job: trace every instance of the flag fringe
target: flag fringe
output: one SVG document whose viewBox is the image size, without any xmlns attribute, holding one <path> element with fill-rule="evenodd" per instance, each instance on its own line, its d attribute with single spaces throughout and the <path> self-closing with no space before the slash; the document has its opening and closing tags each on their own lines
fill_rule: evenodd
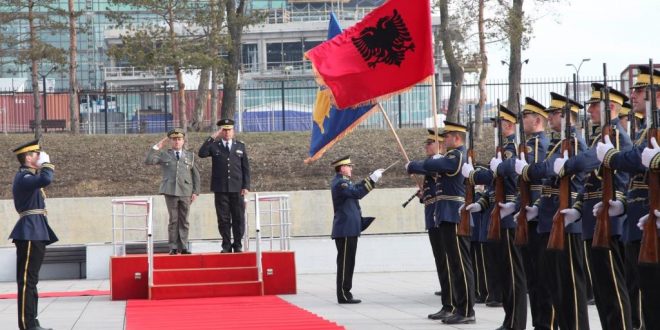
<svg viewBox="0 0 660 330">
<path fill-rule="evenodd" d="M 363 121 L 370 115 L 377 110 L 377 105 L 374 105 L 370 110 L 366 112 L 356 120 L 352 124 L 330 141 L 323 147 L 312 156 L 304 160 L 304 163 L 308 165 L 312 163 L 322 157 L 328 149 L 329 149 L 335 144 L 349 134 Z"/>
</svg>

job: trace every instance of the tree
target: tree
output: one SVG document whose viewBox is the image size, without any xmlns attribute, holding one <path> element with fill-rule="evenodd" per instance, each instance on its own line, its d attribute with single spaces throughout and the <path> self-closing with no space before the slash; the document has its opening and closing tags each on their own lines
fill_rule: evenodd
<svg viewBox="0 0 660 330">
<path fill-rule="evenodd" d="M 485 5 L 485 0 L 479 0 L 478 7 L 478 29 L 479 51 L 479 55 L 481 67 L 479 74 L 479 101 L 475 113 L 475 131 L 472 133 L 475 139 L 480 140 L 482 136 L 483 116 L 485 104 L 487 100 L 486 81 L 488 70 L 488 57 L 486 47 L 486 37 L 484 13 Z"/>
<path fill-rule="evenodd" d="M 439 0 L 440 14 L 440 33 L 445 59 L 450 71 L 451 87 L 448 105 L 447 120 L 457 122 L 458 118 L 461 95 L 461 90 L 464 77 L 464 70 L 455 54 L 452 44 L 452 40 L 450 36 L 449 25 L 449 13 L 448 4 L 449 0 Z"/>
<path fill-rule="evenodd" d="M 509 89 L 507 107 L 515 112 L 519 109 L 520 103 L 519 97 L 521 89 L 520 87 L 521 79 L 521 70 L 522 68 L 521 55 L 523 40 L 523 34 L 525 30 L 524 21 L 524 14 L 522 8 L 523 4 L 523 0 L 513 0 L 512 6 L 508 10 L 508 31 L 509 48 L 510 52 L 509 57 L 509 73 L 508 77 L 509 83 Z"/>
<path fill-rule="evenodd" d="M 9 47 L 2 52 L 15 58 L 18 65 L 29 64 L 32 90 L 34 102 L 35 134 L 35 138 L 40 138 L 42 121 L 41 100 L 39 90 L 39 83 L 40 79 L 39 70 L 41 64 L 50 64 L 50 70 L 66 63 L 65 51 L 44 42 L 40 34 L 52 33 L 65 27 L 58 19 L 57 15 L 48 15 L 57 11 L 54 0 L 42 0 L 38 1 L 32 0 L 23 1 L 17 0 L 2 0 L 0 4 L 0 24 L 5 25 L 26 23 L 28 27 L 27 36 L 20 33 L 17 37 L 12 39 L 9 45 L 5 44 L 4 47 Z M 10 41 L 5 38 L 5 42 Z"/>
<path fill-rule="evenodd" d="M 74 9 L 74 0 L 68 0 L 69 37 L 69 101 L 70 129 L 72 133 L 77 134 L 79 133 L 78 115 L 77 117 L 78 109 L 78 95 L 77 72 L 77 30 L 76 21 L 82 12 L 76 12 Z"/>
<path fill-rule="evenodd" d="M 117 23 L 117 27 L 126 27 L 128 31 L 122 35 L 122 45 L 112 47 L 108 52 L 110 56 L 128 61 L 132 65 L 140 68 L 162 72 L 168 69 L 172 69 L 177 81 L 179 125 L 186 131 L 188 127 L 188 121 L 186 111 L 186 95 L 183 75 L 184 71 L 200 68 L 200 59 L 206 60 L 214 55 L 202 52 L 204 48 L 196 37 L 191 22 L 198 7 L 188 0 L 110 0 L 113 5 L 128 5 L 148 12 L 156 18 L 146 21 L 139 25 L 133 24 L 125 14 L 108 14 L 109 18 Z"/>
</svg>

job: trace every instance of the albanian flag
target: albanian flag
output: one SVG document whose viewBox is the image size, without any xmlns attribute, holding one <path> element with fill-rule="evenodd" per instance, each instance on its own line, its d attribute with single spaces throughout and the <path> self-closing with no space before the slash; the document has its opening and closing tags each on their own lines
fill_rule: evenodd
<svg viewBox="0 0 660 330">
<path fill-rule="evenodd" d="M 373 103 L 409 89 L 416 84 L 427 80 L 434 72 L 430 4 L 429 0 L 390 0 L 367 15 L 364 19 L 341 34 L 311 49 L 304 55 L 312 62 L 319 84 L 329 87 L 335 103 L 341 109 L 368 103 Z"/>
</svg>

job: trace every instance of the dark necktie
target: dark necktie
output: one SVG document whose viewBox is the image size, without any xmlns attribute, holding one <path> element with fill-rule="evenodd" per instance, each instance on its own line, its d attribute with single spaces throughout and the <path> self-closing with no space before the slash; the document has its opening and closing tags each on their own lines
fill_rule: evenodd
<svg viewBox="0 0 660 330">
<path fill-rule="evenodd" d="M 229 151 L 229 146 L 228 142 L 224 142 L 226 143 L 224 145 L 226 150 Z"/>
<path fill-rule="evenodd" d="M 178 151 L 175 152 L 177 160 L 181 159 L 180 158 L 180 152 Z"/>
</svg>

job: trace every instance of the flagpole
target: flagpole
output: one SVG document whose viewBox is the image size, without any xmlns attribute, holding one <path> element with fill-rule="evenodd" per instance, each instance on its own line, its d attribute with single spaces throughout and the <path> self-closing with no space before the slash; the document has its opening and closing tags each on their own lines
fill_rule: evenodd
<svg viewBox="0 0 660 330">
<path fill-rule="evenodd" d="M 431 79 L 432 81 L 431 101 L 432 103 L 431 107 L 432 111 L 432 117 L 434 124 L 435 130 L 435 134 L 438 135 L 439 133 L 439 129 L 437 119 L 437 109 L 436 88 L 436 83 L 435 74 L 433 74 Z M 436 154 L 439 154 L 440 148 L 439 144 L 436 150 Z M 440 143 L 438 140 L 438 144 Z M 436 140 L 437 142 L 437 137 Z"/>
<path fill-rule="evenodd" d="M 389 127 L 395 138 L 398 145 L 400 151 L 404 157 L 407 163 L 411 162 L 404 148 L 403 147 L 401 142 L 386 112 L 382 106 L 381 103 L 377 103 L 377 105 Z M 422 188 L 422 184 L 417 176 L 411 173 L 411 177 L 415 182 L 420 189 Z"/>
</svg>

